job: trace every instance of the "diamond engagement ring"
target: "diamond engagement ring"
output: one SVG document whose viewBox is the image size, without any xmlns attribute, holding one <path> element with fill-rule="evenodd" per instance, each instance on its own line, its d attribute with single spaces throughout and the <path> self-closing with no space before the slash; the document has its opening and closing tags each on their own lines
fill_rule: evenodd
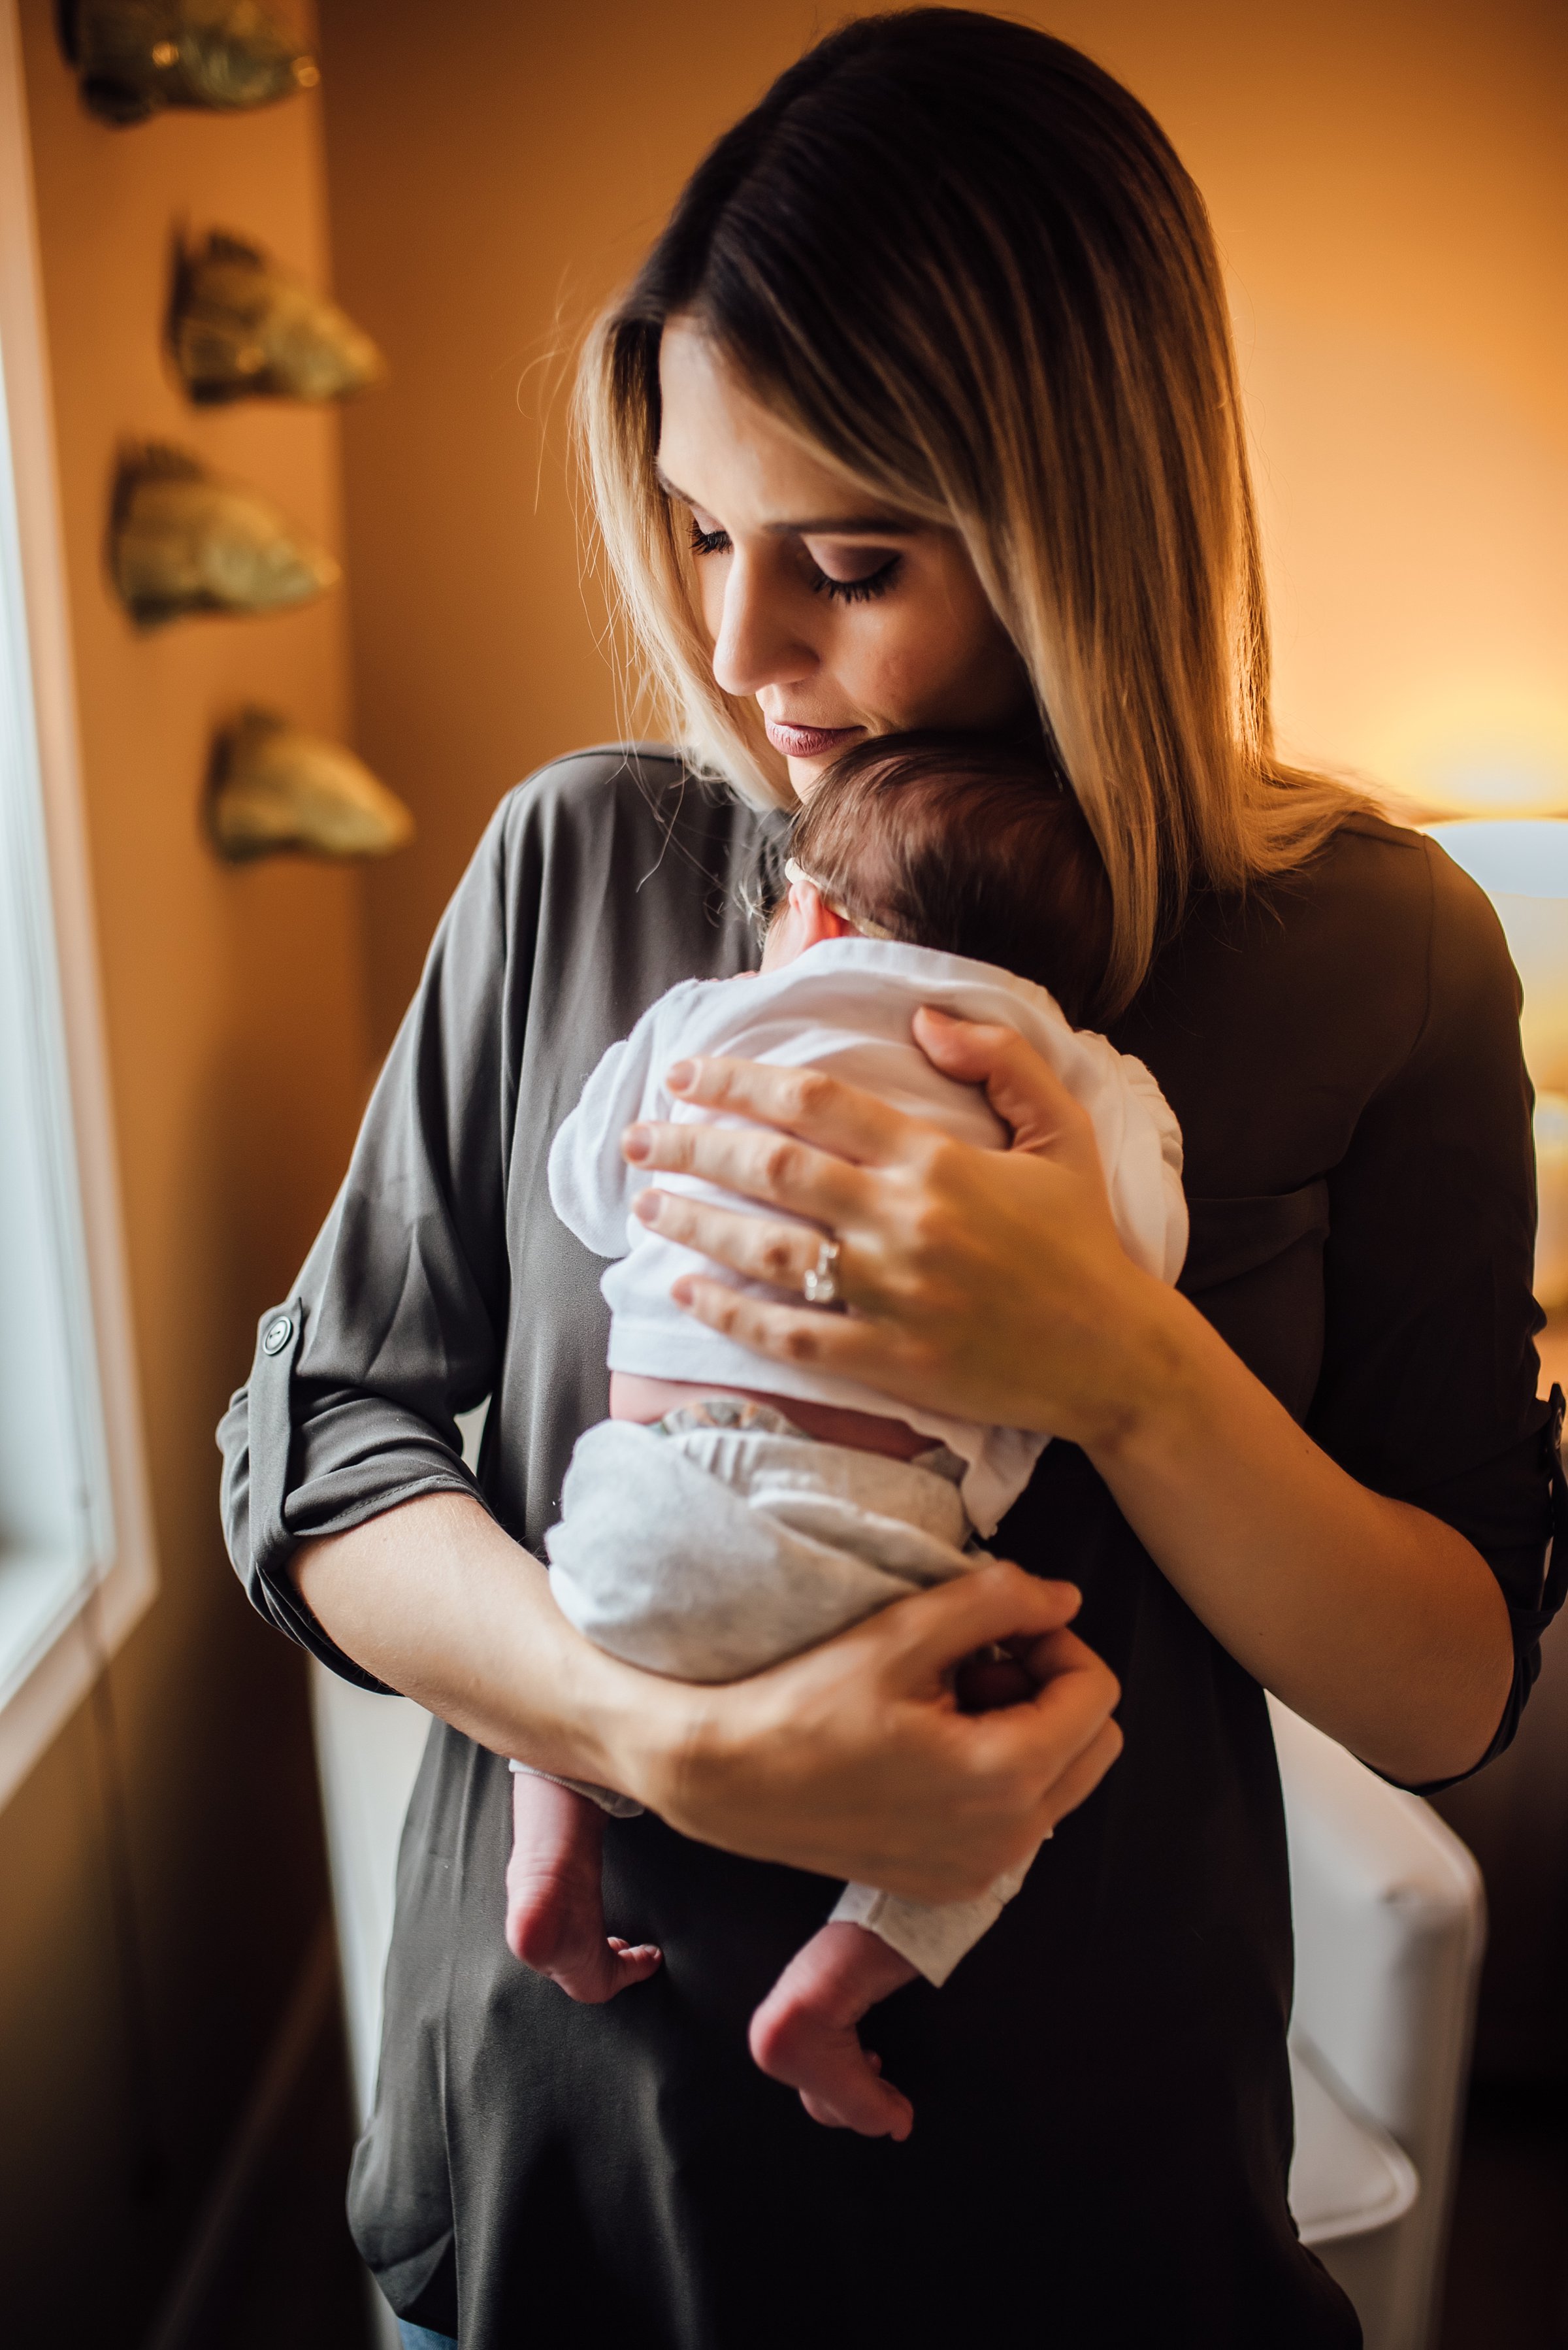
<svg viewBox="0 0 1568 2350">
<path fill-rule="evenodd" d="M 805 1299 L 811 1305 L 830 1307 L 840 1301 L 837 1274 L 841 1251 L 839 1242 L 831 1238 L 824 1238 L 820 1244 L 815 1265 L 805 1272 L 803 1284 Z"/>
</svg>

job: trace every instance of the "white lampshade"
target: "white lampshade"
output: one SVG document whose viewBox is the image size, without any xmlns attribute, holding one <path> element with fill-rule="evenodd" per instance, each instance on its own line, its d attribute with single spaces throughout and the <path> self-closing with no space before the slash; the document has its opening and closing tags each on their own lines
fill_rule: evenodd
<svg viewBox="0 0 1568 2350">
<path fill-rule="evenodd" d="M 1544 1091 L 1537 1099 L 1534 1126 L 1540 1204 L 1535 1264 L 1535 1291 L 1540 1303 L 1550 1311 L 1568 1304 L 1568 1095 Z"/>
<path fill-rule="evenodd" d="M 1431 836 L 1486 891 L 1495 906 L 1524 990 L 1522 1030 L 1526 1058 L 1536 1087 L 1568 1093 L 1568 818 L 1445 821 L 1429 827 Z"/>
<path fill-rule="evenodd" d="M 1428 828 L 1448 852 L 1487 892 L 1498 912 L 1525 994 L 1521 1025 L 1526 1061 L 1539 1091 L 1534 1122 L 1540 1211 L 1535 1265 L 1535 1295 L 1549 1310 L 1568 1305 L 1568 818 L 1522 818 L 1443 822 Z"/>
</svg>

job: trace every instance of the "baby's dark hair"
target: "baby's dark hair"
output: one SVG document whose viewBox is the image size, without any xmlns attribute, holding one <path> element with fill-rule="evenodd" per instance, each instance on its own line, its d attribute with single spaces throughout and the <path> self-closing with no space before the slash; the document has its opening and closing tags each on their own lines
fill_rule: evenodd
<svg viewBox="0 0 1568 2350">
<path fill-rule="evenodd" d="M 898 939 L 1002 966 L 1049 989 L 1074 1026 L 1083 1026 L 1096 1016 L 1107 972 L 1112 938 L 1111 894 L 1100 855 L 1076 799 L 1053 771 L 1044 750 L 981 736 L 921 732 L 870 738 L 836 761 L 795 822 L 790 853 L 806 874 L 853 920 L 875 923 Z"/>
</svg>

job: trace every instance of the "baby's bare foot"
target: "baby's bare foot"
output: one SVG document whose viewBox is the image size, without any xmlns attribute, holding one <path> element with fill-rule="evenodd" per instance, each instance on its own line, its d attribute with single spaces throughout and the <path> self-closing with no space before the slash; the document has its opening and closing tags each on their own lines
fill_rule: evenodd
<svg viewBox="0 0 1568 2350">
<path fill-rule="evenodd" d="M 514 1777 L 514 1845 L 506 1873 L 505 1939 L 514 1957 L 556 1982 L 573 2000 L 599 2004 L 654 1973 L 662 1961 L 655 1945 L 632 1945 L 605 1933 L 601 1878 L 604 1814 L 589 1799 L 531 1773 Z"/>
<path fill-rule="evenodd" d="M 824 2125 L 904 2141 L 914 2126 L 910 2101 L 880 2077 L 880 2058 L 862 2047 L 855 2027 L 871 2006 L 915 1978 L 917 1970 L 874 1934 L 857 1925 L 829 1922 L 795 1955 L 753 2018 L 749 2040 L 753 2059 L 767 2074 L 797 2088 L 808 2115 Z"/>
<path fill-rule="evenodd" d="M 598 2004 L 657 1971 L 662 1953 L 653 1945 L 633 1945 L 605 1934 L 602 1902 L 597 1881 L 590 1889 L 558 1877 L 522 1877 L 508 1869 L 505 1938 L 514 1956 L 558 1984 L 576 2001 Z"/>
</svg>

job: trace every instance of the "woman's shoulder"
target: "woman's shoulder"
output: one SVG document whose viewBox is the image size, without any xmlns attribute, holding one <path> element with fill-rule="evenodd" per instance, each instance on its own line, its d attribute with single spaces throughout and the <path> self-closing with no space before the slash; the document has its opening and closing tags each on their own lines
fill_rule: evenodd
<svg viewBox="0 0 1568 2350">
<path fill-rule="evenodd" d="M 1303 927 L 1303 941 L 1352 972 L 1397 972 L 1425 1002 L 1425 1026 L 1482 988 L 1514 1003 L 1518 987 L 1499 916 L 1484 890 L 1430 835 L 1367 811 L 1346 817 L 1302 880 L 1311 913 Z M 1288 928 L 1292 891 L 1288 882 L 1279 894 Z"/>
<path fill-rule="evenodd" d="M 1397 999 L 1425 1000 L 1435 956 L 1461 951 L 1503 971 L 1509 966 L 1501 927 L 1488 897 L 1430 836 L 1368 810 L 1348 815 L 1306 864 L 1234 897 L 1210 897 L 1196 900 L 1177 946 L 1196 949 L 1198 964 L 1208 965 L 1214 947 L 1232 973 L 1239 955 L 1257 976 L 1274 972 L 1282 983 L 1345 997 L 1365 987 L 1386 1006 Z"/>
<path fill-rule="evenodd" d="M 698 774 L 675 748 L 661 743 L 627 743 L 595 745 L 561 755 L 534 772 L 505 795 L 492 818 L 491 837 L 504 852 L 515 852 L 527 844 L 556 850 L 571 842 L 595 846 L 599 853 L 659 854 L 673 842 L 684 848 L 725 848 L 739 839 L 751 840 L 766 821 L 722 783 Z"/>
<path fill-rule="evenodd" d="M 656 978 L 710 967 L 719 931 L 762 896 L 769 895 L 782 864 L 783 819 L 748 806 L 727 785 L 701 775 L 669 746 L 634 743 L 595 746 L 552 760 L 512 789 L 496 807 L 459 890 L 467 917 L 481 919 L 516 947 L 547 926 L 556 953 L 572 940 L 597 941 L 596 951 L 653 961 L 639 979 L 638 1009 L 659 991 Z M 654 955 L 651 941 L 667 943 Z"/>
<path fill-rule="evenodd" d="M 1336 1164 L 1363 1107 L 1402 1077 L 1485 1030 L 1490 1049 L 1501 1050 L 1517 1014 L 1517 984 L 1497 917 L 1484 895 L 1429 837 L 1370 813 L 1354 813 L 1304 866 L 1241 894 L 1198 897 L 1136 1002 L 1113 1029 L 1113 1042 L 1148 1064 L 1182 1124 L 1200 1191 L 1285 1188 L 1264 1142 L 1279 1137 L 1281 1163 Z"/>
<path fill-rule="evenodd" d="M 618 801 L 655 807 L 695 780 L 681 755 L 671 745 L 637 742 L 599 743 L 562 754 L 530 773 L 505 795 L 499 810 L 514 820 L 530 812 L 558 813 L 568 816 Z"/>
<path fill-rule="evenodd" d="M 1380 905 L 1388 915 L 1405 917 L 1419 931 L 1428 927 L 1436 912 L 1461 921 L 1468 916 L 1493 922 L 1487 896 L 1430 835 L 1369 810 L 1356 810 L 1340 823 L 1303 876 L 1330 899 L 1344 895 Z"/>
</svg>

